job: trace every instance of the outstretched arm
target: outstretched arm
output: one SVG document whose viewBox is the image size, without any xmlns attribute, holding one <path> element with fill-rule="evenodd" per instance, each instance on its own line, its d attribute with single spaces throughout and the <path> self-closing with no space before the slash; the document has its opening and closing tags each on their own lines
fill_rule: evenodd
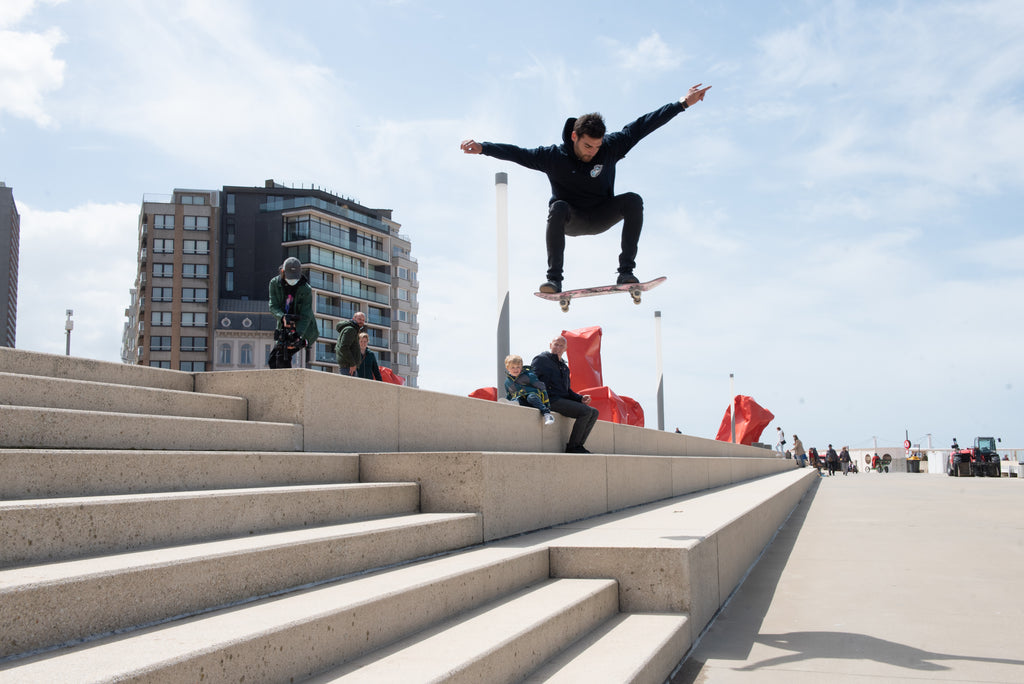
<svg viewBox="0 0 1024 684">
<path fill-rule="evenodd" d="M 470 139 L 471 140 L 463 140 L 459 147 L 467 154 L 480 154 L 483 148 L 482 144 Z"/>
</svg>

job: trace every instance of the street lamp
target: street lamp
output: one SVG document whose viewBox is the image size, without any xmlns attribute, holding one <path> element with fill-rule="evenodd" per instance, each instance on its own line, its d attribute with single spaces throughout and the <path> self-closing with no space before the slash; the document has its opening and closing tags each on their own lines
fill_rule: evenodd
<svg viewBox="0 0 1024 684">
<path fill-rule="evenodd" d="M 66 356 L 70 356 L 71 342 L 71 335 L 74 325 L 72 318 L 73 314 L 73 309 L 67 309 L 66 312 L 67 319 L 65 324 L 66 338 Z"/>
</svg>

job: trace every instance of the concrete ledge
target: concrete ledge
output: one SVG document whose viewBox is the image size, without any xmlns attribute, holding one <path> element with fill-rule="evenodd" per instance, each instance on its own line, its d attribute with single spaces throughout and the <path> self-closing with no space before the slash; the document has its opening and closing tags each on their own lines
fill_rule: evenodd
<svg viewBox="0 0 1024 684">
<path fill-rule="evenodd" d="M 620 582 L 620 611 L 689 613 L 696 635 L 722 605 L 817 475 L 804 470 L 786 472 L 708 492 L 643 506 L 496 543 L 499 547 L 513 542 L 518 549 L 535 545 L 549 548 L 552 577 L 610 577 Z"/>
<path fill-rule="evenodd" d="M 149 415 L 142 417 L 135 414 L 0 405 L 0 447 L 15 448 L 127 449 L 164 449 L 302 451 L 302 425 L 292 424 Z"/>
<path fill-rule="evenodd" d="M 4 639 L 0 640 L 0 658 L 140 625 L 229 604 L 312 583 L 477 544 L 481 537 L 479 516 L 468 514 L 418 514 L 278 533 L 18 569 L 0 571 L 0 624 L 4 624 Z"/>
<path fill-rule="evenodd" d="M 40 407 L 172 416 L 188 416 L 218 419 L 245 420 L 247 416 L 246 400 L 242 398 L 174 390 L 55 378 L 0 372 L 0 404 L 30 407 Z"/>
<path fill-rule="evenodd" d="M 783 472 L 793 470 L 792 461 L 775 459 L 727 458 L 681 458 L 584 454 L 449 452 L 418 453 L 362 454 L 360 458 L 360 480 L 366 482 L 413 481 L 420 485 L 422 512 L 477 512 L 484 515 L 484 539 L 491 540 L 598 515 L 630 506 L 705 488 L 711 477 L 708 470 L 720 470 L 713 480 L 730 483 L 757 477 L 766 472 Z"/>
<path fill-rule="evenodd" d="M 535 409 L 371 381 L 303 369 L 196 373 L 195 391 L 247 398 L 250 420 L 296 423 L 304 426 L 304 451 L 381 452 L 478 451 L 536 453 L 563 453 L 573 421 L 556 414 L 556 424 L 544 428 Z M 769 450 L 648 429 L 599 421 L 586 443 L 592 453 L 664 456 L 723 456 L 783 460 Z M 734 481 L 729 473 L 712 476 L 712 486 Z"/>
<path fill-rule="evenodd" d="M 0 502 L 0 518 L 3 522 L 5 542 L 0 548 L 0 567 L 44 562 L 165 545 L 186 543 L 293 528 L 310 527 L 384 515 L 411 513 L 418 509 L 418 488 L 413 484 L 371 484 L 355 483 L 169 493 L 50 499 Z"/>
<path fill-rule="evenodd" d="M 183 391 L 194 391 L 193 373 L 135 365 L 100 361 L 78 357 L 57 355 L 0 347 L 0 372 L 14 373 L 126 385 L 150 387 Z"/>
<path fill-rule="evenodd" d="M 0 500 L 205 490 L 252 487 L 358 482 L 359 455 L 296 452 L 164 451 L 27 449 L 0 449 Z"/>
</svg>

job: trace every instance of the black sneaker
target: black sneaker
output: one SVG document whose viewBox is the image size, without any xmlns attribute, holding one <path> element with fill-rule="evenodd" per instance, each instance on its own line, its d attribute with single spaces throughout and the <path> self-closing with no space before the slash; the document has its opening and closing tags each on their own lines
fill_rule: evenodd
<svg viewBox="0 0 1024 684">
<path fill-rule="evenodd" d="M 543 293 L 560 293 L 562 290 L 560 280 L 549 279 L 539 286 L 539 291 Z"/>
<path fill-rule="evenodd" d="M 636 284 L 640 282 L 637 277 L 634 276 L 632 272 L 621 272 L 618 276 L 616 284 L 620 285 L 623 284 Z"/>
</svg>

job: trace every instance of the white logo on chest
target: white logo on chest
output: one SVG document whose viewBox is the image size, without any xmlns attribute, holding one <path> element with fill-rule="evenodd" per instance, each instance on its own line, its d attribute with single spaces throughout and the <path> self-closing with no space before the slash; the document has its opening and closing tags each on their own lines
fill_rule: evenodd
<svg viewBox="0 0 1024 684">
<path fill-rule="evenodd" d="M 595 178 L 599 176 L 603 169 L 603 165 L 598 164 L 593 167 L 590 172 L 590 177 Z"/>
</svg>

